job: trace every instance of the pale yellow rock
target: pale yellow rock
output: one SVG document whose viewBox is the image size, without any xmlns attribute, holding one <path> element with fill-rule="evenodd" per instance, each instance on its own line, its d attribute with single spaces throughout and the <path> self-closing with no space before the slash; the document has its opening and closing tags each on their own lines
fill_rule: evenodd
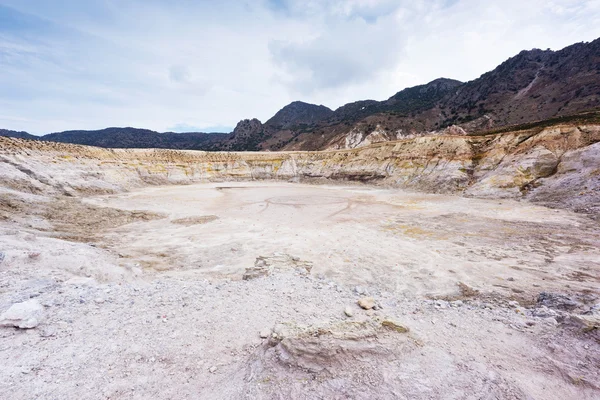
<svg viewBox="0 0 600 400">
<path fill-rule="evenodd" d="M 360 307 L 366 310 L 370 310 L 371 309 L 375 306 L 375 301 L 373 298 L 369 297 L 364 297 L 360 299 L 357 302 Z"/>
<path fill-rule="evenodd" d="M 393 330 L 400 333 L 405 333 L 409 332 L 409 328 L 408 328 L 393 319 L 387 318 L 382 321 L 381 325 L 386 328 Z"/>
</svg>

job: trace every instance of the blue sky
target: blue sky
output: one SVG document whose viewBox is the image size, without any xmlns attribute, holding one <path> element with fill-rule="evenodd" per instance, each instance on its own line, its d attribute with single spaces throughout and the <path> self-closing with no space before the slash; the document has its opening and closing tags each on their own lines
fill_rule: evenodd
<svg viewBox="0 0 600 400">
<path fill-rule="evenodd" d="M 37 134 L 70 129 L 95 129 L 111 126 L 133 126 L 163 131 L 228 131 L 242 118 L 257 117 L 264 121 L 284 105 L 297 99 L 334 108 L 356 99 L 383 99 L 408 86 L 425 83 L 441 76 L 465 81 L 473 79 L 525 48 L 559 49 L 575 42 L 588 41 L 600 37 L 600 0 L 525 0 L 483 1 L 467 0 L 269 0 L 241 1 L 141 0 L 0 0 L 0 128 L 24 130 Z"/>
</svg>

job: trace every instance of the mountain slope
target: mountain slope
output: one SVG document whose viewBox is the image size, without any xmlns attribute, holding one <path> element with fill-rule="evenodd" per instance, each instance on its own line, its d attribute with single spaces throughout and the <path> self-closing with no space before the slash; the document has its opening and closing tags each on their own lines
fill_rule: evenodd
<svg viewBox="0 0 600 400">
<path fill-rule="evenodd" d="M 330 116 L 334 112 L 323 105 L 315 105 L 299 101 L 295 101 L 284 107 L 265 123 L 266 126 L 278 129 L 287 129 L 299 125 L 312 125 Z"/>
<path fill-rule="evenodd" d="M 36 140 L 40 138 L 39 137 L 28 133 L 23 131 L 15 131 L 3 129 L 0 129 L 0 136 L 19 138 L 32 140 Z"/>
<path fill-rule="evenodd" d="M 163 133 L 159 133 L 151 130 L 131 128 L 113 128 L 91 131 L 68 131 L 49 134 L 42 137 L 43 140 L 51 141 L 95 146 L 109 148 L 165 148 L 188 149 L 201 149 L 209 146 L 213 143 L 224 139 L 228 135 L 214 133 L 210 134 L 204 133 L 175 133 L 171 132 Z"/>
<path fill-rule="evenodd" d="M 521 52 L 475 80 L 464 83 L 450 79 L 440 78 L 426 84 L 404 89 L 384 101 L 364 100 L 346 104 L 333 111 L 326 107 L 297 101 L 288 104 L 263 124 L 257 119 L 242 119 L 231 134 L 182 133 L 163 133 L 131 128 L 109 128 L 98 131 L 73 131 L 50 134 L 41 138 L 46 140 L 107 147 L 164 148 L 210 150 L 315 150 L 337 148 L 351 148 L 378 142 L 431 134 L 476 134 L 499 128 L 577 114 L 586 111 L 600 110 L 600 38 L 590 43 L 578 43 L 558 51 L 535 49 Z M 24 132 L 0 131 L 0 135 L 38 139 Z"/>
<path fill-rule="evenodd" d="M 396 111 L 392 108 L 384 109 L 377 102 L 367 104 L 360 119 L 354 118 L 351 124 L 347 124 L 348 119 L 337 120 L 337 124 L 321 127 L 318 133 L 320 148 L 335 148 L 346 147 L 348 137 L 353 136 L 358 139 L 353 141 L 355 145 L 368 144 L 368 136 L 376 136 L 384 140 L 427 134 L 433 131 L 442 132 L 446 128 L 457 125 L 450 131 L 476 133 L 494 128 L 508 126 L 600 109 L 600 38 L 590 43 L 579 43 L 558 51 L 538 50 L 524 51 L 509 59 L 493 70 L 472 81 L 459 85 L 454 81 L 445 85 L 445 95 L 421 109 L 407 108 L 406 104 L 415 104 L 414 88 L 407 89 L 388 99 L 388 104 L 399 98 Z M 283 148 L 290 150 L 313 148 L 316 135 L 304 134 L 299 136 Z M 424 87 L 437 83 L 434 81 Z"/>
</svg>

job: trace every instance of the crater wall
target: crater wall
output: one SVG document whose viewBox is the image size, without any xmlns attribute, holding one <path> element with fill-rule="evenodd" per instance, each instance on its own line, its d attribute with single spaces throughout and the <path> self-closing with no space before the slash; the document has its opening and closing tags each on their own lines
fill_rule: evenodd
<svg viewBox="0 0 600 400">
<path fill-rule="evenodd" d="M 106 149 L 84 146 L 0 137 L 0 187 L 21 192 L 78 195 L 118 192 L 149 185 L 184 184 L 206 181 L 250 180 L 265 179 L 329 181 L 357 181 L 427 192 L 449 193 L 488 198 L 522 198 L 552 206 L 599 214 L 600 205 L 600 125 L 558 125 L 542 129 L 518 131 L 484 136 L 430 136 L 375 144 L 355 149 L 314 152 L 211 152 L 153 149 Z"/>
</svg>

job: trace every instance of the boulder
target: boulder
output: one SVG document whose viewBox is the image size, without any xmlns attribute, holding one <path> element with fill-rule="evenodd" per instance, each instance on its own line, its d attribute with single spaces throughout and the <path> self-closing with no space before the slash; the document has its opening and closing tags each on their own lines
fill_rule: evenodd
<svg viewBox="0 0 600 400">
<path fill-rule="evenodd" d="M 358 305 L 362 308 L 366 310 L 369 310 L 374 308 L 375 304 L 375 300 L 371 297 L 364 297 L 358 300 Z"/>
<path fill-rule="evenodd" d="M 23 329 L 35 328 L 43 320 L 44 312 L 44 307 L 36 300 L 29 300 L 24 302 L 14 304 L 0 316 L 0 326 L 11 326 Z"/>
<path fill-rule="evenodd" d="M 541 292 L 538 297 L 537 302 L 539 304 L 547 307 L 551 309 L 555 309 L 567 311 L 571 311 L 582 305 L 570 297 L 566 295 L 558 293 Z"/>
</svg>

